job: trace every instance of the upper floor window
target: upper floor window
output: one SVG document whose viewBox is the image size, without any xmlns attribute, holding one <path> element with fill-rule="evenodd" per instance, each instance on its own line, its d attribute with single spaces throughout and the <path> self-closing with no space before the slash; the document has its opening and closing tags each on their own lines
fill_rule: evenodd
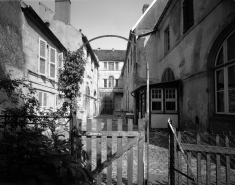
<svg viewBox="0 0 235 185">
<path fill-rule="evenodd" d="M 49 66 L 49 77 L 55 79 L 56 75 L 56 54 L 57 56 L 56 51 L 54 48 L 50 47 L 50 51 Z"/>
<path fill-rule="evenodd" d="M 45 41 L 41 39 L 39 39 L 39 73 L 43 75 L 46 75 L 46 67 L 47 51 L 47 45 L 46 41 Z"/>
<path fill-rule="evenodd" d="M 110 88 L 114 87 L 114 77 L 110 76 L 108 80 L 108 87 Z"/>
<path fill-rule="evenodd" d="M 165 44 L 164 42 L 165 49 L 165 53 L 167 53 L 170 49 L 170 31 L 169 26 L 165 29 L 164 34 L 164 40 Z"/>
<path fill-rule="evenodd" d="M 107 62 L 104 62 L 104 70 L 107 70 Z"/>
<path fill-rule="evenodd" d="M 115 62 L 115 66 L 116 70 L 119 70 L 119 63 L 117 62 Z"/>
<path fill-rule="evenodd" d="M 47 98 L 48 100 L 47 96 L 48 98 L 48 93 L 40 91 L 38 92 L 39 98 L 39 106 L 43 108 L 46 108 L 47 106 Z"/>
<path fill-rule="evenodd" d="M 104 79 L 104 87 L 107 87 L 107 79 Z"/>
<path fill-rule="evenodd" d="M 194 23 L 194 13 L 193 4 L 193 0 L 184 0 L 183 5 L 183 33 L 187 32 L 193 25 Z"/>
<path fill-rule="evenodd" d="M 163 90 L 161 89 L 152 89 L 151 94 L 152 101 L 151 102 L 152 111 L 158 112 L 162 112 L 163 110 Z"/>
<path fill-rule="evenodd" d="M 175 77 L 173 72 L 171 68 L 167 68 L 167 70 L 166 68 L 162 76 L 162 82 L 173 81 L 175 80 Z"/>
<path fill-rule="evenodd" d="M 235 114 L 235 54 L 233 50 L 234 50 L 235 40 L 235 31 L 233 31 L 233 33 L 228 36 L 222 44 L 219 50 L 218 51 L 215 62 L 215 87 L 216 113 L 223 114 Z"/>
<path fill-rule="evenodd" d="M 46 41 L 40 38 L 39 39 L 39 54 L 38 69 L 38 73 L 42 75 L 47 76 L 50 78 L 55 79 L 56 77 L 57 69 L 57 64 L 60 69 L 62 65 L 63 65 L 61 61 L 60 62 L 58 58 L 57 55 L 58 55 L 56 49 L 48 45 Z M 58 59 L 58 61 L 56 60 Z"/>
<path fill-rule="evenodd" d="M 115 82 L 115 87 L 118 87 L 118 79 L 116 79 Z"/>
<path fill-rule="evenodd" d="M 109 70 L 114 70 L 114 62 L 109 62 Z"/>
</svg>

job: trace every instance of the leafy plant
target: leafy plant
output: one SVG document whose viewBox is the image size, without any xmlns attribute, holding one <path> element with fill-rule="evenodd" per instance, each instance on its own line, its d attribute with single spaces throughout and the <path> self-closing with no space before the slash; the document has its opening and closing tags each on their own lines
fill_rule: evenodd
<svg viewBox="0 0 235 185">
<path fill-rule="evenodd" d="M 4 121 L 2 132 L 2 137 L 0 140 L 0 179 L 6 182 L 10 182 L 34 184 L 69 184 L 73 185 L 92 184 L 93 178 L 91 174 L 86 168 L 86 152 L 82 149 L 83 145 L 79 139 L 74 142 L 75 148 L 71 155 L 71 141 L 64 138 L 63 131 L 62 134 L 58 128 L 66 125 L 71 118 L 71 114 L 74 110 L 74 101 L 79 94 L 79 84 L 83 82 L 84 66 L 85 62 L 82 51 L 77 52 L 69 52 L 64 63 L 64 70 L 60 71 L 59 84 L 59 89 L 66 100 L 61 108 L 56 111 L 50 110 L 46 111 L 42 111 L 35 96 L 35 89 L 25 80 L 16 80 L 8 78 L 0 80 L 0 90 L 4 92 L 11 102 L 10 106 L 2 110 Z M 65 123 L 60 123 L 61 118 L 68 121 Z M 51 133 L 45 136 L 45 132 Z"/>
</svg>

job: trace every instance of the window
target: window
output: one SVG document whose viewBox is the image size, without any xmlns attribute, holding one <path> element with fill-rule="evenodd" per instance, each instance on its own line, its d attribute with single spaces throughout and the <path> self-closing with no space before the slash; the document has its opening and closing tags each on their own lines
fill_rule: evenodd
<svg viewBox="0 0 235 185">
<path fill-rule="evenodd" d="M 116 79 L 115 82 L 115 87 L 118 87 L 118 79 Z"/>
<path fill-rule="evenodd" d="M 164 89 L 159 88 L 155 88 L 151 90 L 151 110 L 154 112 L 174 113 L 177 112 L 177 89 L 173 88 L 162 88 Z"/>
<path fill-rule="evenodd" d="M 165 89 L 165 111 L 168 112 L 176 112 L 177 110 L 177 93 L 176 89 Z"/>
<path fill-rule="evenodd" d="M 107 70 L 107 62 L 104 62 L 104 70 Z"/>
<path fill-rule="evenodd" d="M 45 41 L 41 39 L 39 39 L 39 74 L 44 75 L 46 75 L 46 63 L 47 51 L 46 47 L 47 45 L 46 41 Z"/>
<path fill-rule="evenodd" d="M 215 89 L 216 113 L 221 114 L 234 114 L 235 116 L 235 55 L 233 49 L 234 51 L 235 39 L 235 32 L 234 32 L 228 36 L 223 43 L 218 52 L 217 55 L 215 63 Z"/>
<path fill-rule="evenodd" d="M 175 80 L 175 77 L 173 72 L 171 68 L 169 68 L 165 69 L 165 71 L 163 73 L 162 78 L 162 82 L 173 81 Z"/>
<path fill-rule="evenodd" d="M 58 69 L 57 73 L 58 75 L 62 72 L 60 72 L 63 68 L 63 53 L 59 53 L 58 56 L 57 60 L 58 58 Z"/>
<path fill-rule="evenodd" d="M 48 96 L 46 92 L 39 91 L 39 106 L 43 108 L 46 108 L 47 106 L 47 96 Z"/>
<path fill-rule="evenodd" d="M 164 42 L 165 49 L 165 53 L 167 53 L 170 49 L 170 33 L 169 26 L 165 29 L 164 34 L 165 44 Z"/>
<path fill-rule="evenodd" d="M 111 98 L 109 97 L 105 97 L 103 100 L 104 104 L 104 108 L 108 109 L 112 109 L 113 107 L 113 102 Z"/>
<path fill-rule="evenodd" d="M 108 87 L 110 88 L 114 87 L 114 79 L 111 75 L 108 80 Z"/>
<path fill-rule="evenodd" d="M 107 79 L 104 79 L 104 87 L 107 87 Z"/>
<path fill-rule="evenodd" d="M 115 62 L 115 66 L 116 70 L 119 70 L 119 63 L 117 62 Z"/>
<path fill-rule="evenodd" d="M 109 70 L 114 70 L 114 62 L 109 62 Z"/>
<path fill-rule="evenodd" d="M 56 50 L 54 48 L 50 47 L 50 51 L 49 64 L 49 77 L 55 79 L 56 73 Z"/>
<path fill-rule="evenodd" d="M 152 99 L 152 103 L 151 108 L 152 106 L 152 111 L 157 112 L 162 112 L 163 110 L 163 90 L 161 89 L 152 89 L 152 94 L 151 92 Z"/>
<path fill-rule="evenodd" d="M 187 32 L 193 25 L 194 23 L 194 19 L 193 4 L 193 0 L 184 0 L 183 5 L 183 33 Z"/>
</svg>

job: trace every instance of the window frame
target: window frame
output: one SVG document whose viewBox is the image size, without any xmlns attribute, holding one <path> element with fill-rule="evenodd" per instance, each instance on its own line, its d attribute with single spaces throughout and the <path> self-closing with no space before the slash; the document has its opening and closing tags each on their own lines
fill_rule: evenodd
<svg viewBox="0 0 235 185">
<path fill-rule="evenodd" d="M 163 93 L 163 89 L 161 88 L 152 88 L 151 91 L 151 112 L 156 113 L 163 113 L 164 111 L 164 109 L 163 104 L 164 106 L 163 102 L 164 102 L 163 98 L 164 94 Z M 152 102 L 161 102 L 161 110 L 153 110 Z M 161 92 L 161 98 L 153 98 L 153 90 L 160 90 Z"/>
<path fill-rule="evenodd" d="M 169 49 L 170 51 L 170 29 L 169 24 L 164 31 L 164 46 L 165 52 L 164 50 L 165 54 L 168 53 Z"/>
<path fill-rule="evenodd" d="M 108 62 L 108 70 L 113 71 L 115 70 L 114 62 Z M 112 70 L 111 68 L 112 65 Z"/>
<path fill-rule="evenodd" d="M 114 77 L 113 76 L 109 76 L 108 79 L 108 88 L 113 88 L 114 86 Z"/>
<path fill-rule="evenodd" d="M 47 109 L 48 107 L 48 100 L 47 102 L 48 98 L 48 93 L 44 91 L 39 90 L 38 93 L 38 100 L 40 108 Z M 40 93 L 42 93 L 42 100 L 41 98 L 42 102 L 40 104 Z M 45 95 L 46 97 L 46 105 L 44 105 L 45 102 L 44 101 Z"/>
<path fill-rule="evenodd" d="M 118 70 L 119 70 L 119 62 L 115 62 L 115 69 Z"/>
<path fill-rule="evenodd" d="M 182 10 L 183 8 L 183 34 L 187 32 L 194 24 L 194 0 L 184 0 L 183 3 Z"/>
<path fill-rule="evenodd" d="M 107 62 L 104 62 L 104 70 L 107 70 Z"/>
<path fill-rule="evenodd" d="M 48 56 L 47 49 L 47 43 L 44 39 L 40 38 L 39 39 L 38 55 L 38 74 L 45 76 L 46 76 L 47 70 L 47 54 Z M 41 60 L 41 58 L 45 60 L 45 66 L 44 71 L 45 69 L 45 73 L 42 73 L 40 70 L 41 62 L 40 58 Z M 41 56 L 41 42 L 44 42 L 45 44 L 45 57 L 43 56 Z"/>
<path fill-rule="evenodd" d="M 55 79 L 57 75 L 57 72 L 56 71 L 57 67 L 56 62 L 57 64 L 56 60 L 57 62 L 57 50 L 54 48 L 50 46 L 49 47 L 49 69 L 48 74 L 49 72 L 49 78 L 56 80 Z M 51 50 L 54 50 L 55 54 L 54 52 L 54 58 L 55 56 L 54 61 L 53 63 L 51 60 L 51 52 L 52 54 Z M 51 65 L 54 65 L 54 74 L 55 74 L 53 78 L 51 75 Z"/>
<path fill-rule="evenodd" d="M 233 30 L 225 39 L 217 51 L 214 63 L 214 75 L 215 83 L 214 87 L 215 97 L 215 113 L 219 115 L 235 115 L 235 113 L 230 113 L 229 110 L 229 98 L 228 75 L 228 68 L 232 66 L 235 66 L 235 58 L 229 61 L 228 60 L 228 52 L 227 41 L 229 37 L 233 34 L 235 34 L 235 30 Z M 218 112 L 218 103 L 217 99 L 218 97 L 217 92 L 218 94 L 219 90 L 217 90 L 217 72 L 221 70 L 223 70 L 224 75 L 223 73 L 224 90 L 223 88 L 224 94 L 224 111 L 222 112 Z M 223 64 L 221 64 L 217 65 L 217 63 L 221 49 L 223 49 Z"/>
<path fill-rule="evenodd" d="M 104 79 L 104 88 L 107 88 L 107 79 Z"/>
<path fill-rule="evenodd" d="M 57 53 L 57 63 L 58 61 L 57 70 L 57 75 L 59 79 L 60 71 L 61 70 L 63 70 L 64 59 L 63 56 L 63 52 L 59 53 Z M 60 63 L 60 58 L 61 60 L 61 66 Z"/>
<path fill-rule="evenodd" d="M 177 113 L 178 109 L 177 108 L 177 89 L 175 88 L 165 88 L 164 91 L 165 92 L 164 95 L 164 105 L 165 103 L 164 109 L 165 113 Z M 166 103 L 169 102 L 175 102 L 175 110 L 166 110 L 166 106 L 167 108 Z M 168 90 L 174 90 L 175 96 L 175 98 L 168 98 L 166 97 L 167 93 L 166 91 Z"/>
</svg>

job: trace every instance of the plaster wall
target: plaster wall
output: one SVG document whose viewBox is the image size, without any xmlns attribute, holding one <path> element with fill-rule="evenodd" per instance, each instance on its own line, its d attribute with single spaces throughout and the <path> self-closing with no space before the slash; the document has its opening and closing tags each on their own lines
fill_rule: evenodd
<svg viewBox="0 0 235 185">
<path fill-rule="evenodd" d="M 214 0 L 216 1 L 208 0 L 203 2 L 199 1 L 194 1 L 194 25 L 187 32 L 183 34 L 182 7 L 182 1 L 173 1 L 167 11 L 157 28 L 157 31 L 147 37 L 140 39 L 139 43 L 143 43 L 142 46 L 147 54 L 147 59 L 150 69 L 150 78 L 153 78 L 155 82 L 160 82 L 165 69 L 169 67 L 173 70 L 176 79 L 182 79 L 182 85 L 180 95 L 182 100 L 180 103 L 180 124 L 186 126 L 191 125 L 191 127 L 195 127 L 195 118 L 198 117 L 200 127 L 206 128 L 208 124 L 208 101 L 210 94 L 208 94 L 207 58 L 211 47 L 221 31 L 234 19 L 234 15 L 235 5 L 234 1 L 224 0 L 226 1 Z M 164 31 L 168 25 L 169 26 L 170 32 L 170 50 L 167 52 L 164 51 Z M 145 67 L 142 60 L 139 71 L 142 72 Z"/>
</svg>

